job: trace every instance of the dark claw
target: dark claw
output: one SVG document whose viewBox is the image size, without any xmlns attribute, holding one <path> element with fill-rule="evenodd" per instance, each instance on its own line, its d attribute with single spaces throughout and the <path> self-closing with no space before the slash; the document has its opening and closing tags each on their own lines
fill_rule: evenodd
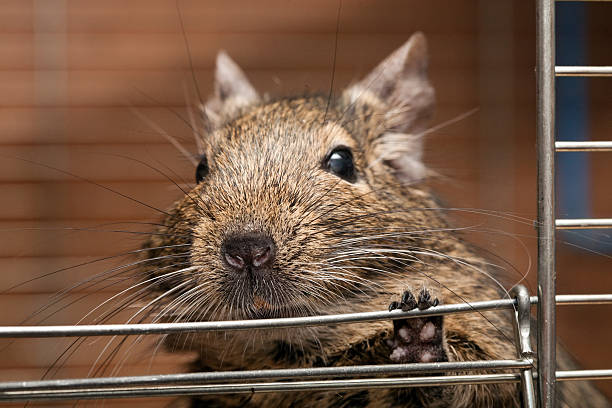
<svg viewBox="0 0 612 408">
<path fill-rule="evenodd" d="M 414 309 L 417 307 L 417 303 L 415 297 L 410 291 L 406 291 L 402 294 L 401 301 L 393 301 L 389 306 L 389 312 L 396 309 L 400 309 L 403 311 L 409 311 Z"/>
<path fill-rule="evenodd" d="M 430 308 L 428 307 L 437 306 L 439 303 L 438 298 L 432 299 L 430 294 L 428 290 L 424 288 L 420 291 L 418 302 L 418 306 L 419 310 L 424 310 Z"/>
<path fill-rule="evenodd" d="M 415 298 L 413 294 L 409 291 L 405 291 L 402 296 L 401 303 L 402 301 L 402 309 L 403 311 L 407 311 L 412 310 L 417 307 L 417 303 Z"/>
</svg>

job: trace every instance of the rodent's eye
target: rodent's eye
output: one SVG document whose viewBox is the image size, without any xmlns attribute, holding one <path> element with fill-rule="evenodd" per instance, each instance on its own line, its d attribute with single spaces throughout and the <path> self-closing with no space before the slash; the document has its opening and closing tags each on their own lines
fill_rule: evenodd
<svg viewBox="0 0 612 408">
<path fill-rule="evenodd" d="M 356 173 L 351 150 L 346 147 L 342 146 L 336 148 L 330 152 L 325 160 L 324 165 L 328 171 L 352 183 L 356 181 Z"/>
<path fill-rule="evenodd" d="M 205 178 L 209 171 L 209 168 L 207 159 L 206 155 L 202 155 L 202 156 L 198 165 L 196 169 L 196 181 L 198 184 Z"/>
</svg>

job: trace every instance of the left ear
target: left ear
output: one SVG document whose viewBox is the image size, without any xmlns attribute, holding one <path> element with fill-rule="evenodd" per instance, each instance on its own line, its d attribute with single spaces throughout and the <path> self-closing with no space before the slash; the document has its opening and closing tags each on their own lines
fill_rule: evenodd
<svg viewBox="0 0 612 408">
<path fill-rule="evenodd" d="M 224 51 L 220 51 L 217 56 L 216 63 L 214 89 L 214 95 L 206 103 L 204 107 L 204 115 L 217 126 L 236 116 L 247 107 L 254 105 L 260 102 L 259 94 L 251 84 L 242 70 Z"/>
<path fill-rule="evenodd" d="M 384 60 L 369 74 L 363 80 L 345 90 L 343 97 L 347 104 L 365 104 L 382 114 L 384 125 L 383 134 L 375 135 L 374 139 L 368 141 L 373 161 L 382 162 L 391 168 L 402 183 L 423 179 L 427 171 L 422 161 L 423 142 L 422 134 L 427 128 L 428 123 L 433 114 L 435 97 L 433 88 L 429 82 L 427 74 L 428 56 L 425 36 L 418 31 L 403 45 Z"/>
</svg>

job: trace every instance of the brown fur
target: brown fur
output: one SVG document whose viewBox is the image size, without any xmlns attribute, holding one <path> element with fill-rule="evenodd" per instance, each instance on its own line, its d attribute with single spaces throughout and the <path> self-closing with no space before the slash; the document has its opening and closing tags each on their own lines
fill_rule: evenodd
<svg viewBox="0 0 612 408">
<path fill-rule="evenodd" d="M 146 247 L 166 247 L 150 252 L 150 259 L 158 258 L 149 279 L 187 265 L 198 267 L 159 280 L 156 296 L 167 291 L 163 304 L 172 306 L 165 320 L 225 320 L 373 311 L 383 310 L 405 290 L 426 287 L 444 303 L 459 303 L 501 298 L 504 294 L 485 273 L 488 265 L 460 240 L 422 182 L 426 172 L 421 160 L 421 138 L 433 108 L 433 91 L 426 78 L 426 50 L 424 38 L 418 33 L 363 81 L 346 90 L 338 99 L 308 96 L 265 101 L 256 94 L 240 70 L 223 53 L 220 57 L 215 97 L 205 106 L 204 118 L 211 132 L 202 142 L 210 170 L 205 179 L 177 203 Z M 377 364 L 390 363 L 387 341 L 393 334 L 391 321 L 309 328 L 168 337 L 167 344 L 200 351 L 194 370 L 224 370 Z M 520 406 L 520 390 L 514 383 L 417 389 L 275 394 L 257 394 L 250 396 L 207 396 L 193 400 L 194 406 L 386 407 L 390 406 L 465 407 Z M 444 320 L 445 350 L 450 361 L 515 358 L 510 314 L 503 311 L 446 316 Z M 256 280 L 230 274 L 219 253 L 224 239 L 234 233 L 262 233 L 272 238 L 278 249 L 272 270 Z M 358 178 L 353 184 L 327 171 L 322 164 L 330 151 L 337 146 L 346 146 L 353 152 Z"/>
</svg>

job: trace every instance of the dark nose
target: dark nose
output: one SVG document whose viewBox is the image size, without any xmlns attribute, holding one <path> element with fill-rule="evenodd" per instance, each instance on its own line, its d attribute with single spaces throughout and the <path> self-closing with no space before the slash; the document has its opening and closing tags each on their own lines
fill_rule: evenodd
<svg viewBox="0 0 612 408">
<path fill-rule="evenodd" d="M 238 272 L 255 271 L 265 269 L 271 266 L 274 260 L 276 253 L 276 247 L 273 240 L 265 235 L 257 234 L 250 234 L 248 235 L 241 235 L 228 237 L 222 245 L 221 253 L 226 264 L 232 269 Z"/>
</svg>

